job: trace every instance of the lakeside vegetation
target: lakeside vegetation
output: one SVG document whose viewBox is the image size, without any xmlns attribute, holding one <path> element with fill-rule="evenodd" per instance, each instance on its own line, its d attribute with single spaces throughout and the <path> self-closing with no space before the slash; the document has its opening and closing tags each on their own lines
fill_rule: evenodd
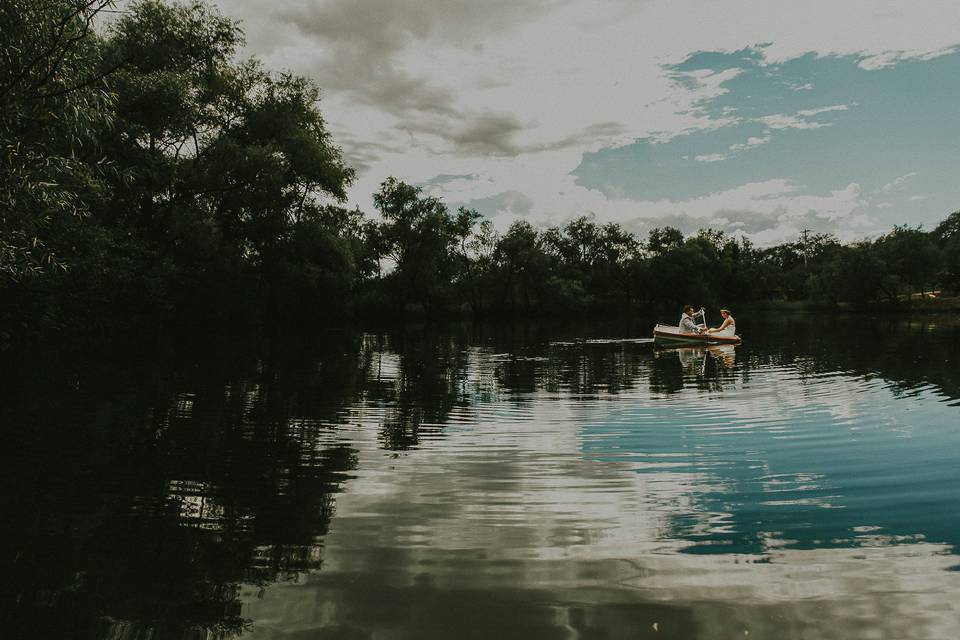
<svg viewBox="0 0 960 640">
<path fill-rule="evenodd" d="M 399 180 L 387 177 L 374 197 L 375 213 L 344 207 L 354 174 L 328 131 L 319 108 L 320 88 L 307 78 L 265 69 L 256 59 L 240 60 L 241 27 L 200 2 L 179 5 L 152 0 L 131 3 L 108 24 L 93 28 L 112 3 L 105 0 L 13 0 L 0 9 L 0 138 L 4 167 L 0 181 L 0 337 L 71 329 L 109 336 L 120 327 L 150 328 L 170 323 L 217 322 L 288 324 L 342 323 L 358 317 L 604 313 L 661 305 L 794 301 L 858 307 L 878 303 L 902 304 L 914 294 L 935 290 L 955 296 L 960 288 L 960 212 L 951 214 L 933 230 L 900 226 L 879 237 L 845 245 L 827 234 L 805 233 L 794 242 L 764 248 L 709 228 L 689 237 L 667 226 L 639 238 L 618 225 L 583 217 L 543 231 L 522 220 L 500 233 L 476 211 L 452 207 Z"/>
</svg>

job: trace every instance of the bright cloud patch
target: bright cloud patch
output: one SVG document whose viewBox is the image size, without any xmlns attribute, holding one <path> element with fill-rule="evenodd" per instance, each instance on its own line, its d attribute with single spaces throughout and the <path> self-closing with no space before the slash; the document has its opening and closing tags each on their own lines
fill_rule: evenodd
<svg viewBox="0 0 960 640">
<path fill-rule="evenodd" d="M 906 182 L 916 175 L 916 172 L 911 172 L 898 177 L 881 187 L 881 191 L 885 193 L 902 189 Z"/>
<path fill-rule="evenodd" d="M 782 114 L 773 115 L 761 117 L 759 120 L 772 129 L 815 129 L 823 127 L 831 126 L 830 123 L 825 123 L 809 121 L 800 117 Z"/>
</svg>

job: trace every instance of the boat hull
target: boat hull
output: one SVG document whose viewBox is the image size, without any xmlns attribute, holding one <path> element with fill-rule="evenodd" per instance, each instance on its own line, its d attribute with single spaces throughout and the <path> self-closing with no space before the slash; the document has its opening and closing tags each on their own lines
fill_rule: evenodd
<svg viewBox="0 0 960 640">
<path fill-rule="evenodd" d="M 655 343 L 681 345 L 679 344 L 694 345 L 741 344 L 741 339 L 738 335 L 728 336 L 704 333 L 700 334 L 683 333 L 678 326 L 658 325 L 654 328 L 653 335 Z"/>
</svg>

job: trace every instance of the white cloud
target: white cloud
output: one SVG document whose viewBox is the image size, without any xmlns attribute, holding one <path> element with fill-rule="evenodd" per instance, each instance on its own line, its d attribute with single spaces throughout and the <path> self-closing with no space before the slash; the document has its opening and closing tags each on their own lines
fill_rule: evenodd
<svg viewBox="0 0 960 640">
<path fill-rule="evenodd" d="M 918 174 L 915 172 L 911 172 L 896 178 L 892 181 L 882 186 L 880 190 L 884 193 L 889 193 L 901 189 L 905 183 Z"/>
<path fill-rule="evenodd" d="M 769 143 L 772 139 L 769 130 L 766 134 L 760 137 L 749 137 L 745 142 L 732 144 L 727 148 L 731 153 L 723 154 L 725 153 L 705 154 L 694 156 L 694 160 L 702 162 L 715 162 L 725 160 L 739 153 L 761 145 Z"/>
<path fill-rule="evenodd" d="M 811 117 L 822 113 L 838 111 L 845 111 L 849 109 L 849 106 L 844 104 L 837 104 L 839 105 L 834 105 L 810 109 L 801 110 L 797 112 L 798 115 L 804 117 Z"/>
<path fill-rule="evenodd" d="M 930 51 L 919 49 L 894 51 L 890 51 L 864 57 L 859 63 L 860 67 L 867 70 L 876 70 L 886 68 L 894 65 L 904 60 L 914 58 L 924 60 L 928 60 L 955 52 L 956 48 L 952 46 L 942 48 Z"/>
<path fill-rule="evenodd" d="M 805 120 L 799 117 L 783 114 L 776 114 L 762 117 L 759 120 L 772 129 L 816 129 L 831 126 L 831 123 L 822 123 Z"/>
<path fill-rule="evenodd" d="M 867 204 L 858 185 L 853 183 L 823 195 L 802 194 L 803 187 L 785 178 L 746 184 L 736 188 L 686 200 L 637 201 L 624 198 L 608 198 L 598 191 L 584 188 L 569 182 L 560 191 L 553 193 L 517 183 L 517 189 L 523 191 L 535 205 L 523 218 L 542 224 L 555 224 L 585 213 L 595 213 L 599 222 L 615 221 L 639 235 L 644 235 L 650 228 L 667 224 L 680 227 L 686 232 L 692 232 L 699 228 L 714 227 L 750 239 L 758 245 L 765 246 L 795 239 L 804 228 L 832 232 L 845 240 L 859 239 L 872 232 L 875 221 L 867 212 Z M 495 220 L 498 227 L 505 228 L 516 217 L 498 216 Z"/>
<path fill-rule="evenodd" d="M 772 136 L 768 133 L 761 137 L 749 137 L 745 143 L 732 144 L 729 149 L 734 152 L 746 150 L 750 148 L 769 143 L 772 139 Z"/>
</svg>

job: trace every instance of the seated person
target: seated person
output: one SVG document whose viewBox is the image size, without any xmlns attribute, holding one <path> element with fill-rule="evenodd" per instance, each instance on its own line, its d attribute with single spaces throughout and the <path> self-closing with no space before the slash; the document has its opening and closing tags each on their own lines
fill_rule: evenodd
<svg viewBox="0 0 960 640">
<path fill-rule="evenodd" d="M 721 309 L 720 313 L 724 320 L 719 327 L 706 329 L 706 332 L 712 334 L 727 336 L 734 336 L 736 328 L 735 320 L 728 309 Z"/>
<path fill-rule="evenodd" d="M 679 326 L 682 332 L 687 333 L 696 333 L 698 334 L 702 332 L 701 328 L 696 325 L 698 324 L 694 321 L 695 311 L 692 306 L 688 305 L 684 309 Z"/>
</svg>

